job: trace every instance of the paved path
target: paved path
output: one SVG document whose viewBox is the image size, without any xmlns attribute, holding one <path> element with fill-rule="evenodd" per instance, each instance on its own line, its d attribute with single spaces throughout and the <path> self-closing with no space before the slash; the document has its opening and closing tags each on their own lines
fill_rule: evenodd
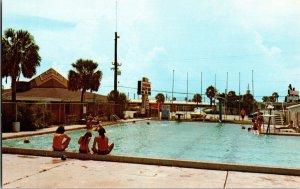
<svg viewBox="0 0 300 189">
<path fill-rule="evenodd" d="M 2 176 L 3 188 L 224 188 L 279 188 L 299 188 L 300 184 L 300 177 L 296 176 L 290 176 L 265 174 L 234 172 L 185 168 L 159 166 L 109 162 L 80 160 L 74 159 L 67 159 L 65 162 L 58 158 L 3 154 Z"/>
</svg>

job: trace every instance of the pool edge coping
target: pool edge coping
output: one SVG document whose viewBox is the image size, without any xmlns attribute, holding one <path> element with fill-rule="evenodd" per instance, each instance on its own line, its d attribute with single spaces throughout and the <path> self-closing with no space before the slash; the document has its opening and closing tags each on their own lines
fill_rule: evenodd
<svg viewBox="0 0 300 189">
<path fill-rule="evenodd" d="M 2 146 L 2 154 L 15 154 L 28 155 L 39 156 L 54 157 L 59 158 L 63 155 L 67 155 L 67 158 L 74 159 L 86 160 L 107 161 L 113 162 L 128 163 L 141 164 L 162 166 L 181 167 L 187 168 L 206 169 L 211 170 L 232 171 L 243 172 L 258 173 L 262 173 L 282 175 L 287 175 L 300 176 L 300 169 L 292 168 L 278 167 L 262 166 L 243 164 L 224 163 L 214 162 L 193 161 L 187 160 L 181 160 L 161 158 L 150 158 L 134 156 L 112 155 L 113 154 L 105 155 L 83 154 L 76 152 L 66 151 L 62 152 L 38 149 L 26 148 L 21 148 Z"/>
</svg>

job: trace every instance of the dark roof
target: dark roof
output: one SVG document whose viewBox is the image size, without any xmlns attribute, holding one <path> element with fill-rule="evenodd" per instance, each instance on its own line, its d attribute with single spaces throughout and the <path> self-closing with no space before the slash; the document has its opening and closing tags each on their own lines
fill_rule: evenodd
<svg viewBox="0 0 300 189">
<path fill-rule="evenodd" d="M 68 80 L 65 78 L 52 68 L 36 77 L 29 82 L 21 82 L 17 83 L 18 87 L 16 95 L 17 100 L 28 101 L 57 101 L 62 102 L 60 101 L 75 102 L 80 102 L 81 98 L 81 90 L 77 91 L 72 91 L 68 90 Z M 107 96 L 101 95 L 95 93 L 85 92 L 84 97 L 84 102 L 92 102 L 107 101 Z M 11 89 L 6 89 L 2 91 L 2 100 L 11 100 Z"/>
<path fill-rule="evenodd" d="M 31 85 L 31 87 L 52 88 L 68 88 L 68 80 L 65 78 L 55 70 L 52 68 L 49 69 L 38 76 L 34 78 L 30 81 Z"/>
</svg>

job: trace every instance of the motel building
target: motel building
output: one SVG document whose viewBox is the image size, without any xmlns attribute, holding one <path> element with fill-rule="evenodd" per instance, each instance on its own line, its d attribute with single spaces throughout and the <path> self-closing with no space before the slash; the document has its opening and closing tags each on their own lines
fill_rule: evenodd
<svg viewBox="0 0 300 189">
<path fill-rule="evenodd" d="M 82 119 L 82 113 L 85 114 L 91 113 L 95 116 L 98 116 L 105 121 L 110 118 L 111 115 L 116 115 L 121 118 L 132 118 L 140 109 L 141 103 L 141 99 L 130 99 L 125 107 L 114 104 L 114 102 L 107 102 L 107 95 L 102 95 L 86 91 L 84 95 L 84 102 L 80 103 L 81 91 L 74 91 L 68 90 L 68 80 L 51 67 L 50 69 L 37 76 L 29 81 L 21 81 L 17 82 L 17 88 L 16 92 L 17 104 L 24 104 L 28 106 L 37 105 L 41 106 L 43 110 L 51 112 L 51 116 L 50 120 L 46 120 L 51 124 L 77 124 L 80 119 Z M 196 107 L 209 108 L 209 103 L 201 103 L 197 104 L 193 102 L 177 101 L 170 102 L 168 101 L 163 104 L 158 106 L 155 100 L 149 100 L 149 110 L 150 114 L 146 116 L 158 117 L 158 110 L 165 109 L 170 109 L 171 112 L 178 111 L 193 111 Z M 2 106 L 4 111 L 2 112 L 4 117 L 12 114 L 8 112 L 11 111 L 11 89 L 4 89 L 2 92 Z M 124 112 L 129 110 L 129 113 Z"/>
</svg>

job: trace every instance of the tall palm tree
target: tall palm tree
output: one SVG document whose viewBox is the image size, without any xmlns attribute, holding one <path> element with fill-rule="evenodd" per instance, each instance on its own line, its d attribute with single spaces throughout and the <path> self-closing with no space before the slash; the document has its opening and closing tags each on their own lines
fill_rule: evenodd
<svg viewBox="0 0 300 189">
<path fill-rule="evenodd" d="M 218 91 L 214 88 L 216 87 L 213 87 L 212 85 L 210 86 L 206 89 L 206 95 L 210 100 L 210 106 L 212 106 L 212 100 L 215 96 L 217 92 Z"/>
<path fill-rule="evenodd" d="M 16 102 L 16 84 L 19 79 L 21 74 L 26 78 L 32 78 L 36 73 L 36 67 L 40 65 L 41 58 L 38 53 L 39 49 L 39 46 L 35 44 L 34 38 L 28 31 L 20 30 L 16 31 L 10 27 L 9 29 L 5 30 L 4 34 L 2 37 L 2 41 L 1 45 L 2 49 L 2 54 L 1 77 L 4 78 L 11 77 L 11 91 L 12 89 L 11 98 L 11 102 Z M 15 122 L 17 121 L 17 111 L 16 104 L 13 104 L 12 111 L 13 116 L 12 121 Z"/>
<path fill-rule="evenodd" d="M 11 82 L 12 94 L 11 99 L 14 103 L 16 100 L 16 83 L 19 78 L 21 74 L 26 78 L 32 78 L 36 73 L 36 67 L 40 65 L 41 58 L 38 53 L 39 49 L 39 46 L 35 44 L 34 38 L 28 31 L 22 30 L 15 31 L 14 29 L 10 28 L 5 31 L 2 37 L 2 68 L 1 70 L 2 78 L 6 77 L 11 77 Z"/>
<path fill-rule="evenodd" d="M 158 93 L 155 97 L 157 103 L 164 103 L 165 102 L 165 98 L 164 94 L 160 93 Z"/>
<path fill-rule="evenodd" d="M 276 102 L 278 102 L 279 94 L 277 92 L 273 92 L 272 96 L 276 99 Z"/>
<path fill-rule="evenodd" d="M 198 107 L 198 103 L 201 102 L 202 102 L 202 98 L 201 94 L 197 93 L 195 94 L 194 95 L 192 101 L 197 103 L 197 105 Z"/>
<path fill-rule="evenodd" d="M 76 91 L 81 90 L 81 101 L 82 103 L 84 98 L 84 94 L 87 90 L 91 90 L 89 92 L 98 91 L 102 77 L 102 71 L 98 70 L 97 72 L 98 63 L 91 61 L 93 60 L 87 60 L 79 59 L 74 63 L 73 62 L 72 67 L 75 68 L 75 72 L 74 70 L 69 70 L 68 79 L 69 79 L 68 88 L 69 90 Z"/>
</svg>

